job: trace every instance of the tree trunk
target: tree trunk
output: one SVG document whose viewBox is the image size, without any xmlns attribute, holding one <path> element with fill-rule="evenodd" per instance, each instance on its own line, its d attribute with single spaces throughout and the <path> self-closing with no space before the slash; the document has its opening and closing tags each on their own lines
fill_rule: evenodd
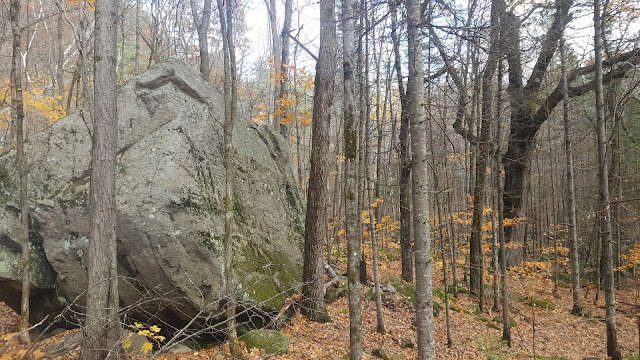
<svg viewBox="0 0 640 360">
<path fill-rule="evenodd" d="M 27 180 L 27 170 L 26 155 L 24 149 L 24 113 L 22 83 L 22 63 L 20 58 L 21 40 L 19 24 L 21 7 L 20 0 L 11 0 L 9 12 L 12 32 L 12 54 L 11 79 L 13 86 L 11 93 L 11 100 L 12 112 L 15 116 L 16 153 L 19 182 L 20 224 L 20 242 L 22 249 L 22 292 L 20 328 L 21 332 L 20 341 L 24 344 L 31 344 L 28 329 L 30 308 L 29 304 L 31 275 L 30 246 L 28 227 Z"/>
<path fill-rule="evenodd" d="M 312 126 L 312 138 L 311 167 L 310 171 L 305 226 L 305 244 L 303 274 L 303 313 L 311 320 L 321 322 L 330 321 L 324 303 L 324 297 L 322 215 L 323 200 L 328 196 L 327 186 L 329 166 L 328 162 L 330 121 L 336 70 L 337 40 L 335 20 L 335 0 L 322 0 L 320 6 L 320 17 L 321 21 L 320 38 L 320 46 L 316 70 Z"/>
<path fill-rule="evenodd" d="M 564 142 L 565 146 L 567 185 L 567 203 L 569 222 L 569 238 L 570 260 L 572 279 L 572 294 L 573 298 L 572 313 L 577 315 L 582 312 L 580 292 L 580 276 L 578 247 L 575 194 L 573 157 L 570 133 L 569 114 L 569 101 L 567 80 L 565 39 L 564 34 L 560 40 L 560 52 L 563 101 Z M 561 16 L 561 21 L 564 22 L 564 16 Z"/>
<path fill-rule="evenodd" d="M 291 26 L 293 9 L 293 0 L 285 0 L 284 19 L 281 35 L 281 48 L 280 68 L 282 73 L 282 77 L 279 90 L 279 99 L 281 99 L 288 94 L 288 77 L 289 55 L 289 34 L 291 30 Z M 286 124 L 280 124 L 280 133 L 288 143 L 289 141 L 289 126 Z M 285 112 L 282 116 L 286 117 L 286 108 Z"/>
<path fill-rule="evenodd" d="M 367 207 L 369 211 L 369 229 L 372 251 L 372 263 L 374 279 L 374 287 L 376 306 L 376 320 L 377 322 L 376 331 L 381 334 L 385 334 L 385 330 L 382 306 L 382 298 L 380 286 L 378 251 L 376 228 L 376 211 L 380 205 L 377 201 L 377 197 L 374 194 L 374 181 L 371 175 L 370 163 L 370 154 L 372 150 L 370 144 L 371 132 L 369 104 L 367 104 L 365 123 L 364 140 L 364 178 L 368 197 L 364 199 L 368 203 Z M 379 90 L 376 99 L 376 106 L 379 107 Z M 376 164 L 382 155 L 378 153 L 376 153 Z M 375 44 L 374 42 L 374 57 L 376 57 Z M 371 29 L 371 33 L 375 34 L 375 30 Z M 379 76 L 377 76 L 376 84 L 378 84 Z M 364 75 L 368 78 L 367 70 Z M 378 110 L 375 115 L 379 116 Z M 378 118 L 376 124 L 380 123 Z M 369 40 L 367 35 L 367 45 Z M 367 90 L 367 99 L 369 98 Z M 368 90 L 369 84 L 366 85 Z M 376 73 L 379 74 L 379 69 Z M 369 16 L 376 16 L 374 14 Z"/>
<path fill-rule="evenodd" d="M 194 0 L 190 0 L 193 20 L 197 30 L 200 59 L 200 72 L 207 81 L 210 81 L 210 64 L 209 57 L 208 36 L 208 32 L 211 14 L 212 0 L 204 0 L 202 11 L 202 15 L 198 14 L 198 7 Z M 135 21 L 139 21 L 137 17 Z"/>
<path fill-rule="evenodd" d="M 614 273 L 612 257 L 612 242 L 608 171 L 608 166 L 606 156 L 606 134 L 604 114 L 602 74 L 602 25 L 600 5 L 600 0 L 594 0 L 594 19 L 595 75 L 596 84 L 595 89 L 596 99 L 597 137 L 598 147 L 600 210 L 598 214 L 601 218 L 600 227 L 602 246 L 602 253 L 605 300 L 606 320 L 607 354 L 613 360 L 621 360 L 621 354 L 618 346 L 616 324 L 616 313 L 615 294 Z"/>
<path fill-rule="evenodd" d="M 407 0 L 408 58 L 409 77 L 407 89 L 408 101 L 408 115 L 411 122 L 411 140 L 413 171 L 412 183 L 413 205 L 414 246 L 416 275 L 416 319 L 418 354 L 418 360 L 435 359 L 435 348 L 433 314 L 431 242 L 429 224 L 429 196 L 427 155 L 425 146 L 427 139 L 425 124 L 426 118 L 422 103 L 424 99 L 423 92 L 424 84 L 422 62 L 423 56 L 420 5 L 417 0 Z"/>
<path fill-rule="evenodd" d="M 235 52 L 233 37 L 234 33 L 233 24 L 232 4 L 223 0 L 217 0 L 217 4 L 223 44 L 224 90 L 224 98 L 225 120 L 223 126 L 224 133 L 223 138 L 225 177 L 225 216 L 223 240 L 225 285 L 224 292 L 226 300 L 225 309 L 227 324 L 227 334 L 230 351 L 232 358 L 242 358 L 242 352 L 237 338 L 236 321 L 235 283 L 233 275 L 233 239 L 234 213 L 233 209 L 234 197 L 233 186 L 234 182 L 233 141 L 233 131 L 237 106 L 237 78 Z"/>
<path fill-rule="evenodd" d="M 407 282 L 413 281 L 413 258 L 412 249 L 410 188 L 411 166 L 409 139 L 409 121 L 407 103 L 407 95 L 404 90 L 404 85 L 402 73 L 400 51 L 400 42 L 397 33 L 397 0 L 391 0 L 390 5 L 392 16 L 392 27 L 391 34 L 395 59 L 394 66 L 398 83 L 398 90 L 400 98 L 400 102 L 401 112 L 400 117 L 401 121 L 399 135 L 400 154 L 399 191 L 400 223 L 401 260 L 402 266 L 402 279 Z"/>
<path fill-rule="evenodd" d="M 134 67 L 135 75 L 139 75 L 139 68 L 140 46 L 140 39 L 141 35 L 140 20 L 140 0 L 136 0 L 136 4 L 135 27 L 135 54 Z"/>
<path fill-rule="evenodd" d="M 281 70 L 280 51 L 279 43 L 280 37 L 278 36 L 277 23 L 276 0 L 264 0 L 267 10 L 271 32 L 272 58 L 273 63 L 272 66 L 272 71 L 277 74 Z M 273 125 L 277 132 L 280 127 L 280 116 L 276 113 L 280 108 L 279 103 L 280 97 L 280 83 L 278 74 L 272 78 L 274 79 L 273 83 L 274 85 L 273 92 L 273 107 L 272 116 Z"/>
<path fill-rule="evenodd" d="M 64 57 L 63 36 L 64 32 L 63 25 L 63 14 L 60 12 L 57 17 L 57 34 L 58 38 L 57 43 L 57 53 L 56 76 L 56 81 L 58 100 L 58 105 L 62 110 L 64 102 L 64 95 L 65 91 L 64 86 Z"/>
<path fill-rule="evenodd" d="M 345 179 L 344 191 L 345 205 L 346 230 L 348 261 L 347 268 L 350 329 L 350 360 L 359 360 L 362 356 L 362 329 L 360 291 L 361 285 L 359 281 L 361 250 L 361 230 L 359 222 L 357 187 L 358 145 L 358 131 L 355 119 L 354 76 L 353 51 L 354 35 L 354 0 L 349 0 L 343 1 L 341 18 L 343 33 L 343 84 L 344 88 L 343 101 L 344 133 Z"/>
<path fill-rule="evenodd" d="M 118 2 L 104 1 L 96 1 L 95 25 L 94 98 L 98 100 L 94 105 L 94 125 L 92 151 L 92 167 L 89 192 L 90 234 L 88 257 L 88 268 L 87 311 L 84 330 L 85 341 L 81 350 L 81 358 L 91 360 L 100 360 L 117 357 L 119 352 L 119 338 L 120 334 L 116 239 L 116 194 L 115 190 L 117 138 L 118 125 L 116 88 L 117 84 L 116 64 L 117 26 Z"/>
</svg>

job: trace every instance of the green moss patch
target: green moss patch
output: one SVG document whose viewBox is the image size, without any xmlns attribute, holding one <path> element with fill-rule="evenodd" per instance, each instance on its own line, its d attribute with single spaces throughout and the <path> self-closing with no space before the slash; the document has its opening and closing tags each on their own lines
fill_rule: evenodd
<svg viewBox="0 0 640 360">
<path fill-rule="evenodd" d="M 234 270 L 242 286 L 250 300 L 256 303 L 265 310 L 279 310 L 287 298 L 297 291 L 296 288 L 302 283 L 302 271 L 301 266 L 293 264 L 282 254 L 266 251 L 252 244 L 249 244 L 244 247 L 245 251 L 241 254 L 244 259 L 243 261 L 237 261 L 234 265 Z"/>
<path fill-rule="evenodd" d="M 239 339 L 245 342 L 247 346 L 247 349 L 251 349 L 256 348 L 264 350 L 266 354 L 277 355 L 281 355 L 287 353 L 289 348 L 289 341 L 286 335 L 280 331 L 266 329 L 268 330 L 252 330 L 241 336 Z"/>
</svg>

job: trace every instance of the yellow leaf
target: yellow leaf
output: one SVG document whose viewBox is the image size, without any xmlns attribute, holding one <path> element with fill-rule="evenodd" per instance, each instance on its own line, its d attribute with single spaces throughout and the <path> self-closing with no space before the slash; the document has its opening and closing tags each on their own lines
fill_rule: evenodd
<svg viewBox="0 0 640 360">
<path fill-rule="evenodd" d="M 150 352 L 153 348 L 153 344 L 149 342 L 147 342 L 141 346 L 141 351 L 146 354 Z"/>
<path fill-rule="evenodd" d="M 161 328 L 155 325 L 153 325 L 149 327 L 150 330 L 156 333 L 158 333 L 161 329 Z"/>
</svg>

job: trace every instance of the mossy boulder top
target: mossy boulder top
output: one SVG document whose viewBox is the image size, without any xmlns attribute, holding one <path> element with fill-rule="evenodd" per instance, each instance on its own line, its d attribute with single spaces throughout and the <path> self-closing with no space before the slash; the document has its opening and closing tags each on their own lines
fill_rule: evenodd
<svg viewBox="0 0 640 360">
<path fill-rule="evenodd" d="M 267 329 L 258 329 L 247 332 L 239 338 L 246 343 L 246 348 L 250 350 L 254 348 L 264 350 L 265 353 L 270 354 L 281 355 L 287 353 L 289 349 L 289 342 L 287 337 L 282 331 Z"/>
<path fill-rule="evenodd" d="M 225 172 L 223 164 L 223 100 L 219 91 L 187 63 L 173 59 L 164 62 L 121 86 L 118 93 L 117 216 L 118 273 L 131 280 L 120 280 L 121 305 L 135 305 L 148 290 L 171 301 L 172 305 L 153 310 L 152 314 L 176 325 L 183 323 L 204 308 L 213 314 L 224 305 L 219 301 L 224 288 L 223 251 Z M 247 117 L 238 116 L 234 131 L 234 198 L 233 265 L 235 281 L 240 284 L 238 298 L 245 305 L 258 306 L 265 310 L 278 310 L 289 290 L 301 282 L 303 231 L 303 206 L 293 173 L 294 168 L 288 144 L 268 127 L 248 123 Z M 30 237 L 33 243 L 36 266 L 32 287 L 37 294 L 48 302 L 64 303 L 64 299 L 73 300 L 87 289 L 87 248 L 89 233 L 88 193 L 90 176 L 90 156 L 93 126 L 90 112 L 85 109 L 72 114 L 32 137 L 25 143 L 29 172 Z M 19 306 L 20 287 L 18 194 L 15 164 L 15 150 L 0 156 L 0 299 L 15 308 Z"/>
</svg>

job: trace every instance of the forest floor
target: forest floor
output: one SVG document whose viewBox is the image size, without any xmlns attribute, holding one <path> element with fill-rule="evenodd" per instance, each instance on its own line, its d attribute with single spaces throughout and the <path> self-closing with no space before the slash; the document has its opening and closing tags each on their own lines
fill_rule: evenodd
<svg viewBox="0 0 640 360">
<path fill-rule="evenodd" d="M 601 291 L 599 301 L 594 305 L 595 290 L 583 288 L 583 304 L 589 315 L 579 317 L 570 314 L 572 298 L 569 287 L 559 286 L 557 297 L 553 295 L 553 284 L 541 263 L 536 263 L 529 269 L 521 269 L 521 275 L 513 271 L 510 282 L 511 316 L 515 323 L 512 329 L 512 347 L 501 343 L 502 325 L 498 322 L 501 311 L 491 311 L 492 299 L 487 297 L 484 312 L 478 312 L 477 299 L 463 293 L 451 301 L 450 321 L 452 346 L 447 348 L 445 309 L 435 318 L 437 359 L 606 359 L 606 349 L 603 295 Z M 416 342 L 413 305 L 406 297 L 398 293 L 387 293 L 383 300 L 383 308 L 386 334 L 376 333 L 376 311 L 375 300 L 366 300 L 364 287 L 362 306 L 364 359 L 375 359 L 371 352 L 378 348 L 390 359 L 415 359 L 417 352 L 413 346 Z M 271 357 L 275 359 L 348 359 L 349 323 L 346 297 L 326 305 L 332 321 L 324 324 L 314 323 L 297 313 L 283 330 L 291 341 L 289 354 Z M 638 290 L 635 286 L 616 291 L 618 308 L 617 321 L 618 339 L 624 360 L 638 359 L 639 344 L 638 305 Z M 0 302 L 0 360 L 17 359 L 27 351 L 12 339 L 18 326 L 18 316 Z M 225 344 L 184 353 L 159 355 L 158 359 L 168 360 L 187 359 L 225 359 L 229 351 Z M 400 270 L 400 261 L 390 261 L 380 270 L 383 283 L 389 280 L 396 281 Z M 41 349 L 78 330 L 72 330 L 41 341 L 34 348 Z M 434 288 L 442 288 L 442 271 L 434 261 Z M 57 360 L 78 359 L 78 350 L 53 358 Z M 260 351 L 245 350 L 249 359 L 266 358 Z M 489 274 L 487 292 L 491 291 L 491 279 Z M 43 352 L 35 351 L 35 358 L 44 356 Z M 137 356 L 133 359 L 144 359 L 149 357 Z M 444 302 L 437 296 L 433 296 L 440 303 Z"/>
</svg>

